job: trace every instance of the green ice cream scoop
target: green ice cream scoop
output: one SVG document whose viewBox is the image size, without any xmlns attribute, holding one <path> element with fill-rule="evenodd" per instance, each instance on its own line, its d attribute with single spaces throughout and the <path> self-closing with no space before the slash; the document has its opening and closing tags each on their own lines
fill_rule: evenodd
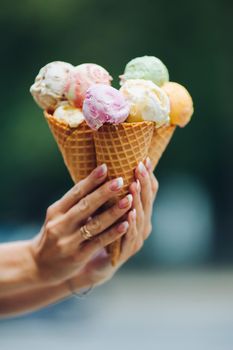
<svg viewBox="0 0 233 350">
<path fill-rule="evenodd" d="M 153 56 L 144 56 L 142 57 L 138 57 L 133 59 L 126 65 L 124 73 L 120 78 L 121 80 L 121 86 L 126 80 L 133 79 L 140 79 L 149 80 L 161 87 L 164 83 L 169 81 L 169 75 L 168 71 L 166 67 L 161 60 Z"/>
</svg>

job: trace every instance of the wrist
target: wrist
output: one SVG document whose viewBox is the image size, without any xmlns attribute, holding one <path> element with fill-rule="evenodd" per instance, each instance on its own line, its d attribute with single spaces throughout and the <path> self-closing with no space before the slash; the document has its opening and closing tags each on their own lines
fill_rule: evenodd
<svg viewBox="0 0 233 350">
<path fill-rule="evenodd" d="M 33 241 L 31 240 L 26 242 L 26 247 L 25 245 L 27 260 L 25 261 L 24 268 L 24 272 L 28 279 L 28 282 L 29 280 L 31 286 L 40 287 L 44 287 L 45 285 L 40 275 L 39 267 L 38 266 L 36 256 L 33 247 Z"/>
<path fill-rule="evenodd" d="M 90 280 L 86 280 L 88 279 L 82 274 L 79 274 L 74 277 L 71 278 L 66 281 L 67 288 L 68 288 L 71 294 L 76 293 L 81 293 L 85 290 L 90 289 L 93 285 Z"/>
<path fill-rule="evenodd" d="M 93 285 L 85 286 L 82 283 L 82 288 L 80 283 L 77 287 L 77 281 L 73 278 L 66 281 L 66 287 L 68 288 L 70 295 L 71 295 L 77 298 L 84 298 L 88 295 L 90 294 L 94 287 Z"/>
</svg>

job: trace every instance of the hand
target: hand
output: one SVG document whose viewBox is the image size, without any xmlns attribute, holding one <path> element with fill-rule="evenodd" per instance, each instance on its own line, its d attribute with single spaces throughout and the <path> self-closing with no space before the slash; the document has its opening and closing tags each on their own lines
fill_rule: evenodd
<svg viewBox="0 0 233 350">
<path fill-rule="evenodd" d="M 93 214 L 107 201 L 116 196 L 117 192 L 121 189 L 123 182 L 122 178 L 117 179 L 103 183 L 106 179 L 107 173 L 107 169 L 106 165 L 102 165 L 94 170 L 88 177 L 78 183 L 63 197 L 48 208 L 45 222 L 38 237 L 32 242 L 32 252 L 37 267 L 39 279 L 46 281 L 50 284 L 58 284 L 78 273 L 96 253 L 126 233 L 130 224 L 126 221 L 121 221 L 121 223 L 115 224 L 122 216 L 128 212 L 132 204 L 132 195 L 130 194 L 117 203 L 115 206 L 98 215 Z M 94 237 L 88 241 L 80 229 L 84 224 Z"/>
<path fill-rule="evenodd" d="M 91 286 L 96 286 L 102 284 L 111 278 L 119 268 L 123 264 L 131 257 L 139 251 L 142 247 L 144 242 L 148 237 L 152 229 L 151 219 L 152 215 L 153 205 L 158 189 L 158 183 L 154 175 L 150 160 L 147 158 L 145 165 L 140 163 L 135 172 L 136 182 L 132 183 L 130 187 L 130 191 L 133 196 L 133 209 L 128 214 L 129 229 L 122 239 L 122 248 L 120 258 L 117 265 L 113 267 L 111 264 L 111 260 L 105 249 L 100 249 L 97 253 L 75 277 L 68 281 L 72 289 L 77 291 L 82 288 L 88 288 Z"/>
</svg>

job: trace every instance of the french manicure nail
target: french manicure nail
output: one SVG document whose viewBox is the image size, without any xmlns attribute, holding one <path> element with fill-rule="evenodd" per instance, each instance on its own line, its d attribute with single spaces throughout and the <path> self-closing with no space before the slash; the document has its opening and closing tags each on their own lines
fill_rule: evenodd
<svg viewBox="0 0 233 350">
<path fill-rule="evenodd" d="M 129 204 L 133 204 L 132 203 L 133 198 L 131 194 L 128 195 L 124 198 L 119 201 L 118 205 L 120 209 L 124 209 L 124 208 L 128 207 Z"/>
<path fill-rule="evenodd" d="M 139 173 L 144 177 L 146 176 L 147 172 L 145 167 L 143 163 L 141 161 L 138 166 Z"/>
<path fill-rule="evenodd" d="M 129 226 L 129 224 L 126 220 L 125 222 L 122 222 L 122 223 L 118 225 L 117 230 L 120 234 L 121 233 L 126 232 Z"/>
<path fill-rule="evenodd" d="M 107 173 L 107 165 L 105 164 L 104 164 L 100 165 L 100 166 L 96 168 L 96 170 L 95 174 L 97 178 L 99 178 L 103 176 Z"/>
<path fill-rule="evenodd" d="M 123 185 L 124 184 L 123 179 L 124 178 L 120 177 L 118 178 L 113 180 L 110 184 L 110 190 L 115 191 L 119 190 Z"/>
<path fill-rule="evenodd" d="M 146 166 L 149 171 L 153 170 L 152 169 L 152 165 L 151 161 L 149 157 L 147 157 L 146 160 Z"/>
</svg>

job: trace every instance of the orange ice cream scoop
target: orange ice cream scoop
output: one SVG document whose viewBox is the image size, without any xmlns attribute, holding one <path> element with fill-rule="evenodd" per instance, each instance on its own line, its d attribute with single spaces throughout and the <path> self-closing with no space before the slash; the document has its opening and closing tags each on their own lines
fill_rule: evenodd
<svg viewBox="0 0 233 350">
<path fill-rule="evenodd" d="M 173 125 L 177 125 L 181 127 L 184 127 L 190 120 L 194 110 L 193 107 L 193 102 L 191 97 L 189 93 L 185 87 L 177 83 L 173 82 L 166 82 L 161 88 L 166 92 L 169 98 L 170 102 L 170 116 L 171 124 Z"/>
</svg>

